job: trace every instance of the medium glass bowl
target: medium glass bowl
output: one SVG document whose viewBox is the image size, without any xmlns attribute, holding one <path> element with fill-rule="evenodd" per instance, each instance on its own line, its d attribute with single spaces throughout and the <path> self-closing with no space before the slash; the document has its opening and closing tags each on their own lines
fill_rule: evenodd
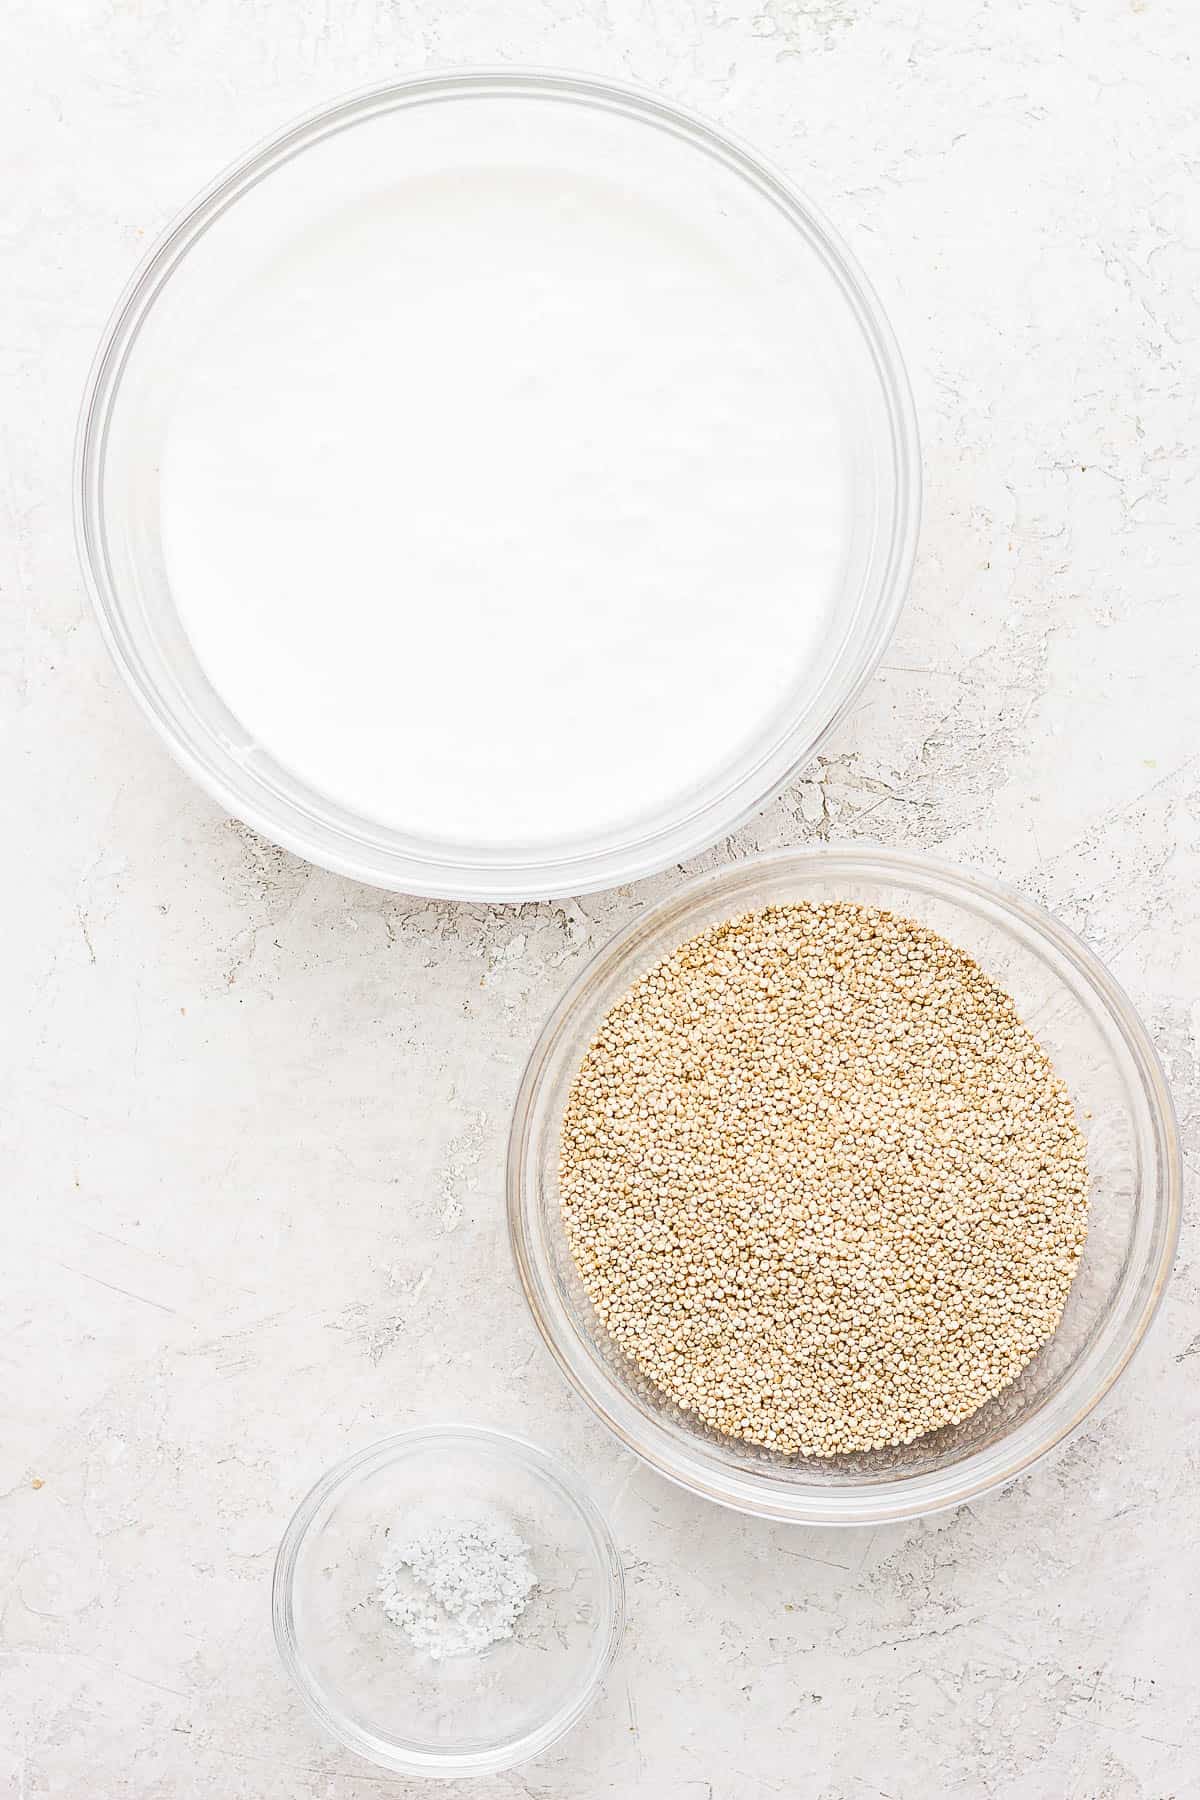
<svg viewBox="0 0 1200 1800">
<path fill-rule="evenodd" d="M 139 705 L 179 763 L 221 806 L 272 840 L 312 862 L 380 887 L 450 898 L 514 902 L 609 887 L 646 875 L 714 843 L 783 786 L 841 718 L 878 662 L 898 617 L 912 568 L 919 517 L 920 471 L 915 414 L 900 354 L 878 301 L 847 249 L 814 207 L 762 161 L 673 104 L 599 80 L 511 70 L 416 77 L 349 98 L 289 128 L 218 179 L 164 235 L 123 294 L 102 342 L 82 405 L 75 474 L 76 526 L 82 566 L 110 652 Z M 239 293 L 321 219 L 351 213 L 370 194 L 439 155 L 485 158 L 530 154 L 543 140 L 605 175 L 673 196 L 706 187 L 723 218 L 737 200 L 795 281 L 798 339 L 819 344 L 819 365 L 837 395 L 854 495 L 838 595 L 816 662 L 749 740 L 715 771 L 646 814 L 543 843 L 460 843 L 358 815 L 286 767 L 241 723 L 210 680 L 180 620 L 164 546 L 159 482 L 180 385 L 215 318 L 234 316 Z M 397 706 L 417 672 L 397 670 Z M 397 496 L 397 547 L 403 555 L 403 494 Z M 420 772 L 397 768 L 397 793 Z"/>
<path fill-rule="evenodd" d="M 1161 1301 L 1174 1253 L 1180 1217 L 1180 1153 L 1171 1098 L 1155 1050 L 1125 995 L 1093 955 L 1040 907 L 987 878 L 916 855 L 846 848 L 773 854 L 701 877 L 636 920 L 594 958 L 561 999 L 533 1051 L 518 1096 L 507 1161 L 509 1226 L 518 1272 L 536 1322 L 562 1372 L 619 1439 L 670 1480 L 730 1507 L 772 1518 L 826 1526 L 908 1519 L 959 1504 L 1013 1478 L 1079 1427 L 1128 1364 Z M 561 1224 L 557 1173 L 559 1125 L 572 1080 L 604 1014 L 652 964 L 709 924 L 761 906 L 803 901 L 855 901 L 916 919 L 967 951 L 1010 995 L 1069 1087 L 1087 1143 L 1091 1178 L 1089 1235 L 1061 1323 L 1053 1337 L 1010 1387 L 967 1420 L 901 1447 L 826 1461 L 783 1455 L 716 1434 L 657 1392 L 609 1340 L 578 1280 Z"/>
<path fill-rule="evenodd" d="M 327 1473 L 300 1504 L 280 1544 L 273 1582 L 273 1628 L 283 1664 L 316 1718 L 341 1743 L 376 1764 L 400 1773 L 447 1778 L 496 1772 L 540 1754 L 572 1726 L 592 1702 L 616 1652 L 624 1622 L 623 1573 L 607 1524 L 575 1478 L 540 1449 L 514 1436 L 478 1427 L 448 1425 L 407 1431 L 368 1448 Z M 481 1652 L 432 1660 L 387 1619 L 375 1597 L 385 1533 L 416 1509 L 452 1514 L 482 1505 L 501 1514 L 527 1543 L 538 1585 L 509 1637 Z"/>
</svg>

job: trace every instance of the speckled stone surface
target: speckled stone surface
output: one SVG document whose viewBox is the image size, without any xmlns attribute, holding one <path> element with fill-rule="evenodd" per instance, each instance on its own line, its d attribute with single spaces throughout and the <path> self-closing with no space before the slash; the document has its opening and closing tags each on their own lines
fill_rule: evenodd
<svg viewBox="0 0 1200 1800">
<path fill-rule="evenodd" d="M 618 1451 L 548 1365 L 516 1293 L 502 1222 L 502 1147 L 520 1068 L 548 1007 L 591 949 L 679 879 L 519 912 L 386 897 L 303 866 L 223 817 L 175 769 L 127 700 L 90 620 L 71 542 L 69 457 L 77 400 L 108 307 L 150 239 L 211 173 L 301 110 L 396 72 L 513 60 L 623 76 L 681 98 L 761 147 L 829 210 L 875 278 L 908 357 L 926 441 L 927 511 L 914 592 L 882 671 L 806 777 L 697 869 L 777 845 L 836 838 L 922 846 L 1008 877 L 1086 935 L 1142 1008 L 1174 1082 L 1193 1171 L 1200 1152 L 1200 643 L 1193 572 L 1200 535 L 1196 393 L 1200 12 L 1184 0 L 457 0 L 8 0 L 0 26 L 0 359 L 0 687 L 5 733 L 2 985 L 4 1252 L 0 1267 L 0 1791 L 27 1800 L 350 1800 L 419 1792 L 323 1745 L 277 1667 L 267 1621 L 271 1555 L 295 1499 L 327 1464 L 394 1427 L 451 1411 L 524 1429 L 572 1459 L 605 1499 L 629 1571 L 629 1639 L 606 1697 L 573 1736 L 540 1762 L 472 1789 L 480 1800 L 1188 1800 L 1200 1792 L 1200 1301 L 1190 1220 L 1163 1315 L 1102 1419 L 1010 1490 L 935 1521 L 862 1534 L 804 1533 L 739 1520 L 679 1494 Z"/>
</svg>

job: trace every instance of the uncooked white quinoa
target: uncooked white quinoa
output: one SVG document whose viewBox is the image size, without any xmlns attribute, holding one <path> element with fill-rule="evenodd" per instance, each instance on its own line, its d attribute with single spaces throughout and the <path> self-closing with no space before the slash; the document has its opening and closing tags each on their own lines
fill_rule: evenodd
<svg viewBox="0 0 1200 1800">
<path fill-rule="evenodd" d="M 1057 1327 L 1088 1228 L 1086 1148 L 1065 1087 L 1007 995 L 962 951 L 911 919 L 840 901 L 771 907 L 709 927 L 650 970 L 606 1016 L 572 1084 L 560 1135 L 560 1195 L 567 1240 L 587 1291 L 611 1337 L 663 1393 L 722 1433 L 779 1450 L 820 1457 L 895 1445 L 967 1417 L 1008 1385 Z"/>
<path fill-rule="evenodd" d="M 536 1586 L 528 1546 L 504 1519 L 485 1508 L 468 1516 L 420 1517 L 399 1526 L 390 1534 L 380 1559 L 378 1599 L 388 1619 L 403 1630 L 413 1646 L 437 1660 L 450 1656 L 481 1652 L 501 1639 L 510 1637 Z"/>
</svg>

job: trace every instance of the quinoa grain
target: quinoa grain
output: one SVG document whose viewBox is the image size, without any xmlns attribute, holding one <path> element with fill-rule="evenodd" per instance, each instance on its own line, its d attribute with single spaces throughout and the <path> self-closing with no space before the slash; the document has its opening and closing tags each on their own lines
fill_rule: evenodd
<svg viewBox="0 0 1200 1800">
<path fill-rule="evenodd" d="M 1088 1224 L 1085 1146 L 1066 1089 L 1009 998 L 966 954 L 920 924 L 876 909 L 838 902 L 770 907 L 707 928 L 654 967 L 606 1015 L 570 1090 L 560 1136 L 560 1199 L 567 1241 L 587 1292 L 612 1339 L 663 1393 L 719 1432 L 784 1452 L 823 1457 L 899 1444 L 968 1416 L 1010 1383 L 1058 1325 Z"/>
</svg>

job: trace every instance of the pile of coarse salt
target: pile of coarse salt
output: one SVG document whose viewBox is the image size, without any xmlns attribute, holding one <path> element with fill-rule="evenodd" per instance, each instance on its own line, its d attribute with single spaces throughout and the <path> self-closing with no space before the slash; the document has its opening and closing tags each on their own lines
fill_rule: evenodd
<svg viewBox="0 0 1200 1800">
<path fill-rule="evenodd" d="M 403 1630 L 412 1644 L 434 1659 L 481 1652 L 498 1640 L 509 1637 L 536 1586 L 528 1546 L 501 1516 L 482 1509 L 461 1516 L 419 1516 L 392 1532 L 381 1557 L 377 1598 L 388 1620 Z"/>
</svg>

